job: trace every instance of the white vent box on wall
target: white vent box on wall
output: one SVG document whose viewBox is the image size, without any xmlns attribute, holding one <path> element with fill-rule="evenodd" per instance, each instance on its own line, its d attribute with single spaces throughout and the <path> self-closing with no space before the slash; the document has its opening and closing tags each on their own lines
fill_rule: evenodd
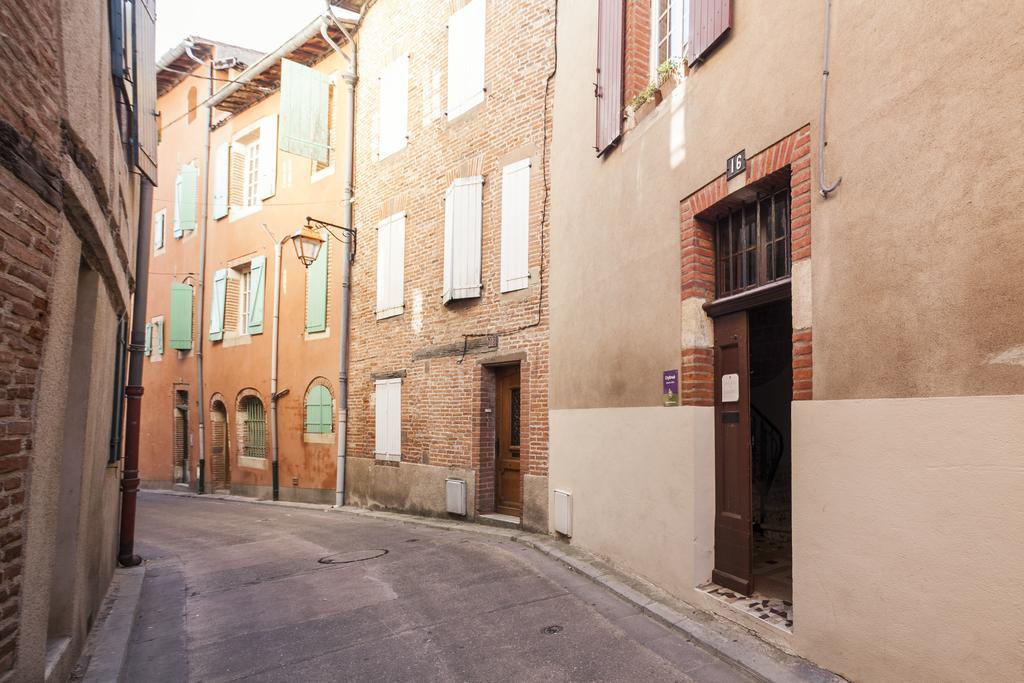
<svg viewBox="0 0 1024 683">
<path fill-rule="evenodd" d="M 467 489 L 465 480 L 451 479 L 446 479 L 446 490 L 447 512 L 453 514 L 464 516 L 466 515 L 466 493 Z"/>
<path fill-rule="evenodd" d="M 572 537 L 572 494 L 567 491 L 554 489 L 554 530 L 558 533 Z"/>
</svg>

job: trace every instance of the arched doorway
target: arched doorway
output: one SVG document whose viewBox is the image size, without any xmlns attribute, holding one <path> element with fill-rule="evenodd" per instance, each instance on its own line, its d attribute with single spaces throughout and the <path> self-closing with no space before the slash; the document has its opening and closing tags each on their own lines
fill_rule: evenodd
<svg viewBox="0 0 1024 683">
<path fill-rule="evenodd" d="M 222 400 L 215 398 L 212 402 L 210 415 L 212 468 L 213 488 L 215 492 L 230 492 L 230 464 L 228 450 L 227 427 L 227 415 L 226 408 Z"/>
</svg>

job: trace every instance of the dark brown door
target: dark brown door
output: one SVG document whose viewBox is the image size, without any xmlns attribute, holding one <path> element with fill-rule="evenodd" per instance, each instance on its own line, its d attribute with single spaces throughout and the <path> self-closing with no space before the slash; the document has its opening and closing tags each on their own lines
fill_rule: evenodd
<svg viewBox="0 0 1024 683">
<path fill-rule="evenodd" d="M 496 512 L 520 517 L 522 509 L 522 477 L 520 451 L 521 435 L 521 406 L 520 373 L 518 366 L 502 368 L 497 372 L 496 407 Z"/>
<path fill-rule="evenodd" d="M 716 584 L 746 594 L 752 591 L 752 517 L 748 323 L 746 310 L 716 318 L 714 322 L 715 340 L 715 416 L 716 482 L 715 554 L 713 580 Z"/>
</svg>

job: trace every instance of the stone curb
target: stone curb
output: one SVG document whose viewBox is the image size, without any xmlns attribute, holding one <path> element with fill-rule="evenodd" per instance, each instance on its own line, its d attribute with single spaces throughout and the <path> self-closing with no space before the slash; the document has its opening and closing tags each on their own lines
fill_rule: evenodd
<svg viewBox="0 0 1024 683">
<path fill-rule="evenodd" d="M 129 645 L 137 619 L 142 588 L 146 570 L 144 564 L 137 567 L 119 568 L 114 573 L 108 594 L 112 599 L 112 606 L 102 623 L 88 637 L 94 642 L 88 664 L 82 679 L 83 683 L 108 683 L 122 680 Z"/>
<path fill-rule="evenodd" d="M 164 490 L 147 490 L 153 493 L 287 507 L 334 512 L 389 521 L 403 522 L 445 530 L 462 531 L 495 537 L 517 542 L 552 558 L 597 583 L 660 622 L 685 634 L 692 642 L 760 680 L 775 683 L 843 683 L 845 679 L 797 656 L 789 654 L 760 638 L 756 633 L 706 612 L 692 609 L 687 613 L 676 609 L 655 598 L 660 591 L 641 580 L 627 575 L 607 565 L 586 552 L 546 535 L 455 520 L 446 520 L 345 506 L 339 509 L 332 506 L 254 499 L 223 494 L 203 494 Z"/>
</svg>

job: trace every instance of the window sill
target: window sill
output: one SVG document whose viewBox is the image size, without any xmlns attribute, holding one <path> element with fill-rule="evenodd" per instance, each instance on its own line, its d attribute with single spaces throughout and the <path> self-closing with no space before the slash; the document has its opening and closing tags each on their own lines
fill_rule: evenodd
<svg viewBox="0 0 1024 683">
<path fill-rule="evenodd" d="M 623 133 L 633 130 L 645 119 L 649 117 L 652 112 L 656 111 L 661 103 L 668 98 L 672 91 L 683 82 L 686 74 L 676 74 L 666 78 L 659 88 L 655 90 L 651 98 L 637 107 L 627 106 L 624 112 L 624 118 Z"/>
<path fill-rule="evenodd" d="M 398 316 L 404 313 L 404 304 L 399 306 L 381 310 L 376 312 L 376 320 L 382 320 Z"/>
<path fill-rule="evenodd" d="M 310 185 L 331 176 L 335 173 L 336 167 L 334 164 L 314 173 L 310 177 Z"/>
<path fill-rule="evenodd" d="M 333 432 L 319 433 L 313 433 L 303 432 L 303 442 L 311 444 L 324 444 L 328 445 L 336 443 L 337 438 Z"/>
<path fill-rule="evenodd" d="M 486 90 L 482 90 L 464 102 L 455 109 L 454 113 L 450 111 L 446 112 L 446 117 L 449 124 L 455 123 L 472 112 L 486 101 Z"/>
<path fill-rule="evenodd" d="M 260 470 L 267 470 L 267 458 L 262 458 L 247 456 L 239 456 L 238 458 L 238 466 L 246 468 Z"/>
<path fill-rule="evenodd" d="M 304 341 L 312 341 L 326 339 L 330 338 L 330 328 L 328 327 L 323 330 L 315 332 L 304 332 Z"/>
<path fill-rule="evenodd" d="M 377 461 L 388 462 L 394 462 L 396 463 L 401 462 L 401 454 L 387 454 L 375 453 L 374 456 Z"/>
<path fill-rule="evenodd" d="M 232 347 L 251 344 L 251 335 L 247 334 L 225 333 L 222 343 L 224 348 Z"/>
<path fill-rule="evenodd" d="M 149 357 L 149 361 L 152 363 L 157 363 L 162 361 L 163 359 L 163 354 L 151 354 Z"/>
<path fill-rule="evenodd" d="M 377 161 L 383 161 L 395 156 L 406 149 L 407 149 L 408 145 L 407 141 L 399 146 L 393 149 L 388 150 L 387 152 L 383 152 L 378 149 Z"/>
<path fill-rule="evenodd" d="M 263 203 L 259 202 L 255 205 L 242 207 L 243 206 L 232 206 L 229 212 L 228 222 L 231 223 L 256 213 L 260 211 Z"/>
</svg>

